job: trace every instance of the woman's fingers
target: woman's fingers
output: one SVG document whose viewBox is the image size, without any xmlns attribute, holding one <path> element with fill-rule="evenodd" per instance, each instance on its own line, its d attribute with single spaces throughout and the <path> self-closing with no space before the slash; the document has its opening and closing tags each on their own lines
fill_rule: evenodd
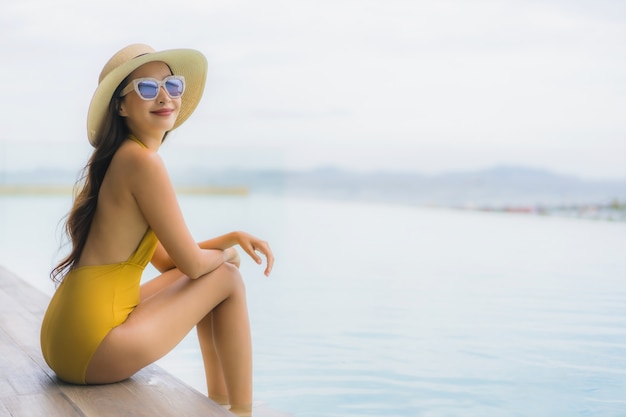
<svg viewBox="0 0 626 417">
<path fill-rule="evenodd" d="M 244 249 L 258 265 L 262 263 L 261 257 L 256 253 L 259 252 L 261 253 L 266 257 L 267 261 L 267 266 L 264 272 L 265 275 L 268 276 L 272 269 L 274 262 L 274 257 L 268 243 L 264 241 L 252 241 L 249 246 L 244 247 Z"/>
<path fill-rule="evenodd" d="M 255 246 L 251 243 L 246 245 L 243 248 L 246 253 L 258 264 L 259 264 L 263 261 L 261 259 L 256 252 L 256 250 Z"/>
<path fill-rule="evenodd" d="M 268 261 L 267 266 L 264 272 L 265 275 L 268 276 L 270 275 L 273 265 L 273 258 L 271 258 L 271 261 L 268 257 Z"/>
<path fill-rule="evenodd" d="M 264 254 L 265 254 L 267 261 L 267 265 L 264 273 L 268 277 L 273 267 L 274 261 L 274 257 L 272 252 L 267 243 L 266 242 L 266 246 Z"/>
<path fill-rule="evenodd" d="M 264 255 L 267 261 L 267 265 L 264 273 L 267 277 L 273 268 L 274 260 L 273 254 L 269 246 L 268 242 L 257 238 L 244 232 L 238 232 L 238 244 L 258 265 L 262 264 L 262 260 L 258 253 Z"/>
</svg>

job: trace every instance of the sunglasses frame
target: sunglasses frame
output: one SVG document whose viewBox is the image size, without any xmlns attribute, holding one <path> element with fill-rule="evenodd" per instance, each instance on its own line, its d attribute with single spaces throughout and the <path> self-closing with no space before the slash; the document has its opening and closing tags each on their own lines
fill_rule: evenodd
<svg viewBox="0 0 626 417">
<path fill-rule="evenodd" d="M 124 97 L 129 93 L 134 90 L 141 99 L 147 101 L 153 100 L 157 98 L 159 94 L 158 92 L 163 86 L 166 93 L 170 98 L 175 99 L 181 98 L 185 91 L 186 85 L 184 76 L 178 75 L 172 75 L 167 77 L 160 81 L 156 79 L 151 77 L 147 77 L 139 78 L 135 79 L 124 88 L 120 93 L 120 97 Z M 157 83 L 157 93 L 154 97 L 150 98 L 146 98 L 140 93 L 139 86 L 140 82 L 141 83 L 145 81 L 151 81 Z M 167 82 L 172 79 L 182 80 L 182 90 L 180 96 L 172 96 L 165 86 Z"/>
</svg>

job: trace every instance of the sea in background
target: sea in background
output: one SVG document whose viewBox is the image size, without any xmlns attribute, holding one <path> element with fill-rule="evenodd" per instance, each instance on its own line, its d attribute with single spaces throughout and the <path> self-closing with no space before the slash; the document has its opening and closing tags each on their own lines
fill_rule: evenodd
<svg viewBox="0 0 626 417">
<path fill-rule="evenodd" d="M 191 231 L 199 240 L 239 228 L 269 240 L 278 259 L 271 277 L 265 278 L 260 267 L 246 259 L 241 267 L 247 286 L 254 345 L 254 400 L 297 417 L 403 416 L 528 417 L 626 416 L 626 223 L 532 215 L 467 211 L 399 205 L 260 195 L 252 193 L 246 196 L 181 196 L 180 201 Z M 46 274 L 60 255 L 61 219 L 69 209 L 70 196 L 0 196 L 0 264 L 50 295 L 54 289 Z M 159 364 L 200 391 L 206 390 L 199 349 L 193 333 Z M 148 278 L 157 272 L 147 269 Z"/>
</svg>

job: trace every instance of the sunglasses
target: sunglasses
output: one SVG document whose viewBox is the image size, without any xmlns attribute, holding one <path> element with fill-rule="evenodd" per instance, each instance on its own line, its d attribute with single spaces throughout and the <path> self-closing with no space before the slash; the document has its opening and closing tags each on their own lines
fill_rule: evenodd
<svg viewBox="0 0 626 417">
<path fill-rule="evenodd" d="M 183 95 L 185 88 L 185 80 L 183 76 L 172 75 L 165 78 L 161 81 L 153 78 L 142 78 L 134 79 L 131 84 L 127 85 L 120 94 L 120 98 L 131 92 L 134 89 L 141 99 L 146 100 L 153 100 L 158 96 L 160 88 L 163 86 L 168 96 L 173 99 L 179 98 Z"/>
</svg>

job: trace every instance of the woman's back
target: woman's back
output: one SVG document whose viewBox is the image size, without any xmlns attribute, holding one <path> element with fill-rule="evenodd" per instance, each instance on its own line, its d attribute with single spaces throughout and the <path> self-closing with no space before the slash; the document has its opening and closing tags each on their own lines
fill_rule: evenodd
<svg viewBox="0 0 626 417">
<path fill-rule="evenodd" d="M 140 176 L 138 171 L 143 166 L 138 159 L 147 157 L 146 151 L 139 142 L 129 141 L 121 146 L 114 156 L 105 176 L 99 193 L 97 207 L 87 240 L 80 259 L 77 266 L 107 265 L 126 261 L 137 247 L 145 233 L 148 225 L 133 195 L 133 187 L 138 185 L 132 180 Z"/>
</svg>

